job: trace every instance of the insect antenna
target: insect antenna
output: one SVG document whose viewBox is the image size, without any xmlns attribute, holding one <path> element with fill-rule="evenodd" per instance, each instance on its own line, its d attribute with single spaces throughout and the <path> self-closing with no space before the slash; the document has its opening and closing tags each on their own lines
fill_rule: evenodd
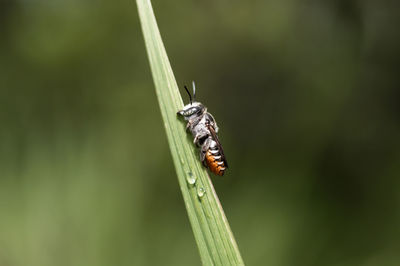
<svg viewBox="0 0 400 266">
<path fill-rule="evenodd" d="M 195 83 L 196 82 L 192 81 L 193 91 L 193 97 L 196 102 L 196 90 Z"/>
<path fill-rule="evenodd" d="M 192 104 L 192 97 L 186 85 L 184 85 L 184 87 L 189 96 L 190 102 L 191 106 Z"/>
</svg>

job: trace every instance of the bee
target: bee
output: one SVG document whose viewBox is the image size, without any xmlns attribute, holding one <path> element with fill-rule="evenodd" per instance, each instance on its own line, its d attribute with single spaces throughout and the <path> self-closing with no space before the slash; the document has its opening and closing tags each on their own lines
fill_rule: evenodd
<svg viewBox="0 0 400 266">
<path fill-rule="evenodd" d="M 192 103 L 192 97 L 186 85 L 184 87 L 189 96 L 190 103 L 184 106 L 183 109 L 177 112 L 178 115 L 182 115 L 187 122 L 186 130 L 190 130 L 194 138 L 193 144 L 200 148 L 200 159 L 203 165 L 216 175 L 223 176 L 228 166 L 223 150 L 217 135 L 218 131 L 219 130 L 214 118 L 211 114 L 207 112 L 207 108 L 201 103 L 196 101 L 196 93 L 195 84 L 193 80 L 193 97 L 194 101 Z"/>
</svg>

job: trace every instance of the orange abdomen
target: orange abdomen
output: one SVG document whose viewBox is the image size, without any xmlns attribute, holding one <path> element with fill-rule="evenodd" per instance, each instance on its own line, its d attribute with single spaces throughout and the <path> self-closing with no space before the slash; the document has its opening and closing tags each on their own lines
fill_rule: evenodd
<svg viewBox="0 0 400 266">
<path fill-rule="evenodd" d="M 224 172 L 226 168 L 224 162 L 220 160 L 221 156 L 216 156 L 211 153 L 209 149 L 205 155 L 205 159 L 208 167 L 211 171 L 212 172 L 217 175 L 222 176 L 224 175 Z"/>
</svg>

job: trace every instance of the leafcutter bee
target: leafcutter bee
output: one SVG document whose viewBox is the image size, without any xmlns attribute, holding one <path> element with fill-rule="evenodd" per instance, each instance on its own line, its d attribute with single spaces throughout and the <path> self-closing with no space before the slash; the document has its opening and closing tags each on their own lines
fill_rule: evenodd
<svg viewBox="0 0 400 266">
<path fill-rule="evenodd" d="M 182 110 L 178 111 L 177 114 L 182 115 L 187 122 L 186 130 L 190 130 L 194 138 L 194 144 L 198 147 L 200 147 L 200 159 L 203 165 L 216 175 L 223 176 L 228 166 L 223 150 L 217 135 L 219 129 L 212 115 L 207 112 L 207 108 L 201 103 L 196 101 L 196 95 L 195 84 L 193 81 L 193 103 L 192 101 L 192 97 L 186 85 L 184 87 L 189 96 L 190 103 L 184 106 Z"/>
</svg>

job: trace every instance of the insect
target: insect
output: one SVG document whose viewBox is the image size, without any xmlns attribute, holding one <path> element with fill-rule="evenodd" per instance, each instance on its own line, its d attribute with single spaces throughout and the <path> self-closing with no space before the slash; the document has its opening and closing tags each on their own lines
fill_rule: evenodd
<svg viewBox="0 0 400 266">
<path fill-rule="evenodd" d="M 195 84 L 193 80 L 193 97 L 194 101 L 192 103 L 192 97 L 186 85 L 184 87 L 189 96 L 190 103 L 184 106 L 182 110 L 178 111 L 177 114 L 182 115 L 187 122 L 186 130 L 190 130 L 194 138 L 194 144 L 198 147 L 200 147 L 200 159 L 203 165 L 216 175 L 223 176 L 228 166 L 223 150 L 217 135 L 219 129 L 212 115 L 207 112 L 207 108 L 201 103 L 196 101 L 196 95 Z"/>
</svg>

